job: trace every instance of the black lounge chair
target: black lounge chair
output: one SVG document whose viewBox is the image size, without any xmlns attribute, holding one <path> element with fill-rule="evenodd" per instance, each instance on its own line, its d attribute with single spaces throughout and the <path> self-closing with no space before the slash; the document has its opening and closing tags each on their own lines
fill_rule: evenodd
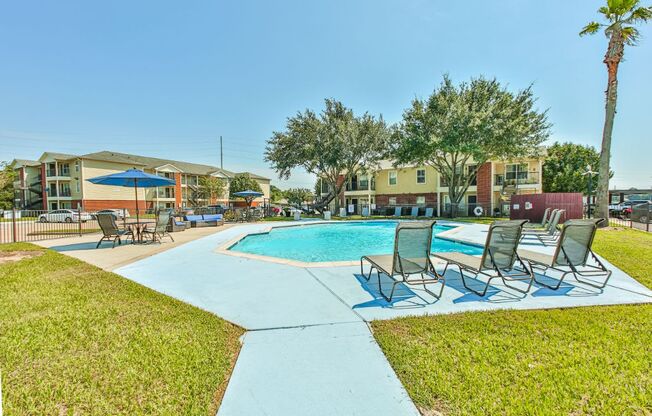
<svg viewBox="0 0 652 416">
<path fill-rule="evenodd" d="M 135 239 L 132 229 L 120 229 L 116 223 L 114 214 L 110 213 L 100 213 L 96 215 L 98 223 L 103 233 L 103 236 L 97 244 L 96 249 L 100 246 L 103 241 L 113 242 L 113 249 L 116 244 L 116 241 L 119 245 L 123 244 L 120 238 L 130 236 L 133 243 Z"/>
<path fill-rule="evenodd" d="M 170 221 L 172 214 L 172 210 L 167 209 L 165 210 L 160 210 L 157 215 L 155 226 L 153 230 L 150 230 L 146 228 L 142 231 L 142 235 L 149 235 L 152 242 L 162 242 L 162 239 L 167 236 L 174 242 L 174 239 L 168 231 L 168 225 Z"/>
<path fill-rule="evenodd" d="M 432 255 L 447 262 L 442 275 L 444 275 L 451 264 L 457 266 L 461 275 L 463 284 L 465 288 L 480 296 L 485 296 L 492 280 L 500 278 L 505 286 L 522 293 L 526 293 L 530 290 L 533 280 L 533 275 L 517 253 L 517 246 L 520 239 L 523 226 L 528 220 L 511 220 L 507 221 L 496 221 L 490 226 L 482 257 L 478 257 L 458 252 L 436 253 Z M 467 285 L 464 271 L 472 273 L 475 280 L 481 275 L 489 278 L 483 290 L 477 291 Z M 507 281 L 518 281 L 529 283 L 526 290 L 508 284 Z M 516 262 L 520 265 L 521 269 L 515 267 Z"/>
<path fill-rule="evenodd" d="M 605 287 L 612 273 L 595 255 L 591 249 L 592 243 L 598 226 L 605 219 L 587 219 L 583 220 L 570 220 L 565 223 L 553 256 L 527 250 L 517 250 L 523 260 L 527 261 L 533 273 L 535 268 L 544 270 L 544 275 L 546 270 L 550 269 L 563 273 L 556 285 L 549 285 L 534 278 L 536 283 L 548 288 L 556 290 L 560 287 L 565 277 L 571 273 L 578 282 L 601 289 Z M 603 277 L 604 281 L 600 284 L 581 279 L 577 276 L 586 277 Z M 589 254 L 595 264 L 588 264 Z"/>
<path fill-rule="evenodd" d="M 430 259 L 430 252 L 432 240 L 432 228 L 437 221 L 399 223 L 396 229 L 393 254 L 387 255 L 373 255 L 361 257 L 360 264 L 361 273 L 369 282 L 373 269 L 377 270 L 379 290 L 386 301 L 391 302 L 396 286 L 400 283 L 411 285 L 423 285 L 424 290 L 436 298 L 440 299 L 445 283 L 445 279 L 436 273 Z M 389 297 L 386 296 L 382 289 L 381 274 L 384 274 L 393 280 L 392 287 Z M 429 291 L 426 285 L 441 282 L 441 288 L 438 294 Z M 363 269 L 363 260 L 371 264 L 369 274 L 365 276 Z M 410 279 L 410 275 L 419 274 L 421 279 Z M 434 276 L 430 278 L 425 277 L 430 271 Z"/>
</svg>

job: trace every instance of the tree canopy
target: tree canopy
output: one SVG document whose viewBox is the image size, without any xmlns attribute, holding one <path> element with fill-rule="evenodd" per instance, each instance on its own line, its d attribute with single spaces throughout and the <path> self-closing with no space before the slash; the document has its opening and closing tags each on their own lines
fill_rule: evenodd
<svg viewBox="0 0 652 416">
<path fill-rule="evenodd" d="M 16 179 L 16 173 L 12 167 L 6 162 L 0 162 L 0 209 L 11 209 L 14 205 L 14 192 L 13 183 Z"/>
<path fill-rule="evenodd" d="M 410 164 L 433 166 L 440 174 L 443 181 L 449 185 L 449 197 L 453 207 L 460 203 L 467 189 L 476 178 L 477 170 L 468 166 L 479 166 L 488 161 L 498 159 L 507 160 L 536 155 L 540 146 L 549 137 L 549 125 L 545 111 L 538 111 L 535 107 L 536 102 L 531 87 L 513 93 L 505 88 L 495 79 L 476 78 L 456 85 L 445 75 L 443 81 L 428 99 L 414 99 L 411 106 L 404 112 L 402 122 L 397 126 L 392 152 L 397 165 Z"/>
<path fill-rule="evenodd" d="M 285 198 L 287 199 L 289 204 L 297 206 L 301 205 L 305 202 L 311 202 L 314 198 L 314 194 L 310 189 L 302 188 L 292 188 L 284 191 Z"/>
<path fill-rule="evenodd" d="M 284 198 L 284 191 L 277 187 L 273 185 L 270 185 L 270 198 L 272 202 L 277 202 L 282 199 Z"/>
<path fill-rule="evenodd" d="M 346 182 L 354 175 L 372 168 L 386 155 L 390 135 L 382 117 L 375 117 L 367 113 L 357 116 L 340 102 L 332 99 L 325 99 L 325 110 L 318 114 L 311 110 L 306 110 L 288 118 L 285 131 L 274 133 L 267 143 L 265 158 L 277 172 L 280 178 L 289 178 L 293 169 L 302 168 L 327 182 L 332 190 L 331 198 L 337 196 Z M 339 204 L 336 197 L 336 209 Z M 341 175 L 345 181 L 339 180 Z"/>
<path fill-rule="evenodd" d="M 599 153 L 594 147 L 570 143 L 560 143 L 556 142 L 547 148 L 547 156 L 543 165 L 543 192 L 580 192 L 586 194 L 588 189 L 588 178 L 584 174 L 587 170 L 587 166 L 591 166 L 592 170 L 598 172 L 600 157 Z M 592 179 L 593 183 L 597 183 L 597 177 L 595 174 Z"/>
<path fill-rule="evenodd" d="M 247 173 L 242 173 L 234 176 L 234 177 L 230 182 L 229 187 L 230 197 L 231 199 L 236 198 L 235 193 L 240 192 L 247 190 L 262 192 L 262 190 L 258 182 L 254 179 Z"/>
<path fill-rule="evenodd" d="M 204 177 L 199 177 L 199 193 L 202 197 L 210 200 L 214 200 L 224 195 L 226 186 L 226 182 L 220 178 L 209 176 Z"/>
</svg>

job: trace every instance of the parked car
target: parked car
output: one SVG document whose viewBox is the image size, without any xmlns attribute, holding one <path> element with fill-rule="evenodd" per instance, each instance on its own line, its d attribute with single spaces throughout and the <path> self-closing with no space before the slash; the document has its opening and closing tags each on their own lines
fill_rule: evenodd
<svg viewBox="0 0 652 416">
<path fill-rule="evenodd" d="M 612 216 L 620 216 L 628 218 L 632 212 L 631 208 L 635 205 L 641 204 L 645 204 L 649 202 L 648 200 L 628 200 L 616 205 L 609 205 L 609 211 Z"/>
<path fill-rule="evenodd" d="M 652 202 L 648 202 L 632 206 L 631 211 L 631 220 L 635 222 L 646 223 L 650 222 L 652 218 Z"/>
<path fill-rule="evenodd" d="M 120 220 L 124 218 L 128 218 L 131 216 L 130 215 L 128 210 L 118 209 L 105 209 L 96 212 L 92 215 L 94 220 L 95 219 L 96 219 L 97 214 L 112 214 L 116 220 Z"/>
<path fill-rule="evenodd" d="M 61 209 L 52 211 L 39 215 L 38 221 L 43 223 L 50 222 L 67 222 L 65 223 L 80 222 L 78 221 L 84 222 L 89 221 L 93 219 L 91 215 L 84 212 L 80 213 L 76 211 L 68 209 Z"/>
</svg>

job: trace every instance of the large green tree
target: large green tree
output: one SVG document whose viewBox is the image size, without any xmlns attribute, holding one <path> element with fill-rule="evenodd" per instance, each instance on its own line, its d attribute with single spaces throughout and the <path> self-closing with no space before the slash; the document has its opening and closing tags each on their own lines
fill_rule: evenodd
<svg viewBox="0 0 652 416">
<path fill-rule="evenodd" d="M 14 196 L 15 198 L 13 183 L 16 179 L 16 173 L 9 163 L 5 162 L 0 162 L 0 210 L 11 209 L 14 205 Z"/>
<path fill-rule="evenodd" d="M 198 191 L 202 198 L 208 199 L 210 202 L 224 195 L 226 187 L 226 182 L 220 178 L 209 176 L 204 177 L 199 177 L 199 187 Z"/>
<path fill-rule="evenodd" d="M 229 185 L 230 198 L 233 199 L 238 197 L 233 194 L 240 192 L 248 190 L 263 192 L 258 182 L 254 179 L 247 173 L 242 173 L 234 176 Z"/>
<path fill-rule="evenodd" d="M 310 173 L 314 174 L 328 184 L 331 191 L 326 201 L 321 201 L 323 206 L 335 198 L 335 209 L 339 207 L 338 196 L 346 182 L 353 176 L 374 168 L 381 159 L 386 156 L 390 135 L 382 117 L 375 117 L 367 113 L 357 116 L 340 102 L 332 99 L 326 99 L 324 110 L 318 114 L 311 110 L 306 110 L 288 118 L 285 131 L 274 133 L 267 143 L 265 158 L 282 178 L 289 178 L 293 169 L 301 168 Z"/>
<path fill-rule="evenodd" d="M 305 202 L 311 202 L 314 198 L 313 192 L 309 189 L 303 188 L 292 188 L 285 191 L 284 194 L 289 204 L 297 206 L 301 205 Z"/>
<path fill-rule="evenodd" d="M 539 146 L 549 135 L 549 126 L 545 111 L 541 112 L 535 108 L 535 101 L 531 87 L 514 93 L 501 86 L 497 80 L 479 77 L 455 86 L 449 77 L 445 76 L 441 84 L 427 100 L 414 99 L 411 107 L 404 112 L 403 119 L 396 130 L 393 154 L 397 165 L 407 164 L 428 165 L 436 169 L 449 188 L 448 194 L 451 201 L 451 216 L 455 216 L 457 207 L 469 187 L 477 177 L 478 169 L 470 169 L 468 165 L 480 166 L 487 161 L 498 159 L 508 160 L 537 154 Z"/>
<path fill-rule="evenodd" d="M 273 185 L 270 185 L 270 198 L 272 202 L 277 202 L 282 199 L 284 198 L 284 191 L 277 187 Z"/>
<path fill-rule="evenodd" d="M 624 55 L 625 46 L 635 46 L 641 34 L 635 25 L 646 22 L 652 18 L 652 7 L 641 7 L 639 0 L 607 0 L 607 5 L 599 8 L 598 12 L 605 19 L 607 23 L 592 22 L 583 28 L 579 35 L 595 34 L 603 30 L 609 40 L 607 50 L 603 60 L 607 68 L 608 74 L 608 80 L 606 92 L 605 118 L 603 130 L 599 169 L 602 173 L 610 171 L 610 154 L 613 128 L 616 110 L 618 78 L 618 69 Z M 596 204 L 596 216 L 608 218 L 608 210 L 609 200 L 608 196 L 609 182 L 609 175 L 601 175 L 598 182 Z"/>
<path fill-rule="evenodd" d="M 588 178 L 585 173 L 589 165 L 593 171 L 598 171 L 600 156 L 599 152 L 593 147 L 571 143 L 560 143 L 556 142 L 547 148 L 547 155 L 543 167 L 543 192 L 580 192 L 586 194 L 588 190 Z M 592 183 L 596 183 L 597 176 L 592 176 Z"/>
</svg>

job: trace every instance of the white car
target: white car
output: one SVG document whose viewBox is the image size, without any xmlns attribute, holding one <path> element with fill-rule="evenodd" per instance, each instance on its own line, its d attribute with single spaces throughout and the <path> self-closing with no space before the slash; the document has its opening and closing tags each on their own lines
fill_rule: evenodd
<svg viewBox="0 0 652 416">
<path fill-rule="evenodd" d="M 130 217 L 130 215 L 128 210 L 118 209 L 106 209 L 95 212 L 94 215 L 95 216 L 98 214 L 112 214 L 116 220 L 117 220 Z"/>
<path fill-rule="evenodd" d="M 68 209 L 61 209 L 52 211 L 42 214 L 38 217 L 38 221 L 43 223 L 52 222 L 67 222 L 65 223 L 80 222 L 78 221 L 84 222 L 92 220 L 92 218 L 90 214 L 83 212 L 80 214 L 76 211 Z"/>
</svg>

